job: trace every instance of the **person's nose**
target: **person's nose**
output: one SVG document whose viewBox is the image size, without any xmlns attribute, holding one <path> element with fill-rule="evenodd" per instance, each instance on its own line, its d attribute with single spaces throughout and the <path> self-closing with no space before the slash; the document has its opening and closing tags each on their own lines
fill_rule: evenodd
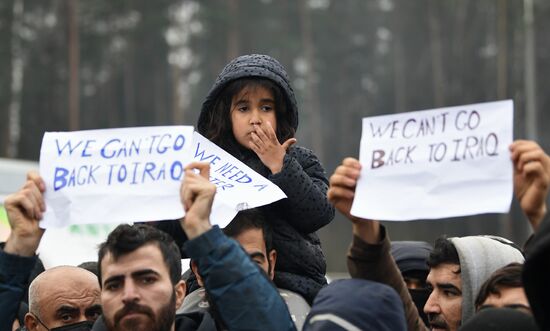
<svg viewBox="0 0 550 331">
<path fill-rule="evenodd" d="M 139 293 L 138 289 L 136 285 L 133 281 L 126 281 L 124 285 L 123 295 L 122 299 L 124 303 L 134 302 L 139 300 Z"/>
<path fill-rule="evenodd" d="M 438 301 L 436 297 L 435 291 L 433 291 L 428 298 L 424 307 L 424 313 L 429 314 L 439 314 L 441 311 Z"/>
<path fill-rule="evenodd" d="M 251 110 L 250 117 L 250 124 L 253 125 L 261 125 L 262 123 L 261 113 L 258 108 L 254 108 Z"/>
</svg>

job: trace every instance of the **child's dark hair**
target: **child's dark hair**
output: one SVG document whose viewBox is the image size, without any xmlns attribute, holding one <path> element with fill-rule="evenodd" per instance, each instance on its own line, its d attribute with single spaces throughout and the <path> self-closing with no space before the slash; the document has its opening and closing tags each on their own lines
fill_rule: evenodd
<svg viewBox="0 0 550 331">
<path fill-rule="evenodd" d="M 237 144 L 232 132 L 232 124 L 230 114 L 232 101 L 233 97 L 246 88 L 262 87 L 268 90 L 272 93 L 274 98 L 277 123 L 276 135 L 280 143 L 282 143 L 295 135 L 295 130 L 289 121 L 289 117 L 287 113 L 289 109 L 288 101 L 278 85 L 269 79 L 254 77 L 248 77 L 235 80 L 228 83 L 219 94 L 211 110 L 208 114 L 206 120 L 207 125 L 205 125 L 206 131 L 204 135 L 219 146 L 225 149 L 229 149 Z"/>
</svg>

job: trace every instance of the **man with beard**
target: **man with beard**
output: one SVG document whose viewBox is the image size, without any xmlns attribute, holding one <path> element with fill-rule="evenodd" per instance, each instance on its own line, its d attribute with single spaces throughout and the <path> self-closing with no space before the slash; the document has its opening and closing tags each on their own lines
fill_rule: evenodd
<svg viewBox="0 0 550 331">
<path fill-rule="evenodd" d="M 503 238 L 484 236 L 474 236 L 458 238 L 442 238 L 437 241 L 429 260 L 430 272 L 427 279 L 432 291 L 423 311 L 428 315 L 431 329 L 455 330 L 474 314 L 474 301 L 480 286 L 495 270 L 509 263 L 523 261 L 521 253 Z M 348 255 L 348 269 L 352 277 L 378 281 L 391 286 L 398 292 L 404 304 L 408 330 L 422 330 L 426 329 L 419 316 L 397 267 L 390 254 L 390 241 L 385 228 L 376 221 L 362 219 L 352 216 L 350 212 L 354 197 L 356 184 L 361 172 L 361 164 L 357 159 L 346 158 L 331 177 L 328 198 L 342 214 L 351 220 L 354 237 Z M 546 201 L 550 184 L 550 158 L 535 142 L 519 140 L 513 143 L 510 147 L 512 161 L 514 165 L 514 192 L 532 227 L 536 230 L 547 212 Z"/>
<path fill-rule="evenodd" d="M 208 314 L 191 314 L 175 317 L 175 308 L 180 306 L 185 294 L 185 283 L 180 280 L 181 270 L 179 249 L 168 235 L 148 225 L 121 225 L 114 230 L 100 247 L 98 258 L 101 288 L 101 300 L 104 312 L 103 318 L 108 331 L 129 330 L 196 330 L 211 329 L 214 323 Z M 209 182 L 209 165 L 205 163 L 192 163 L 186 167 L 185 176 L 180 192 L 181 201 L 187 214 L 180 224 L 190 240 L 185 243 L 185 250 L 196 262 L 208 295 L 217 308 L 220 327 L 230 329 L 295 330 L 294 326 L 285 304 L 270 281 L 254 264 L 237 244 L 225 236 L 218 227 L 210 224 L 209 217 L 216 187 Z M 93 330 L 100 330 L 100 323 L 98 327 Z"/>
</svg>

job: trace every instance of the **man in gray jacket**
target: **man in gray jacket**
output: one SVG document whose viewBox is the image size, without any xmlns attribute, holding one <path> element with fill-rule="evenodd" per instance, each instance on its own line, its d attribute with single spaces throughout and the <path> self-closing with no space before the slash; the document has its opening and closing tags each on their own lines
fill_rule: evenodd
<svg viewBox="0 0 550 331">
<path fill-rule="evenodd" d="M 459 326 L 473 315 L 475 298 L 482 283 L 497 269 L 509 263 L 523 261 L 523 257 L 518 249 L 513 247 L 509 241 L 497 237 L 476 236 L 470 237 L 442 239 L 437 242 L 429 262 L 430 270 L 427 281 L 433 290 L 424 308 L 429 317 L 430 328 L 438 330 L 456 330 Z M 338 210 L 352 221 L 354 237 L 348 255 L 348 268 L 352 277 L 372 280 L 384 283 L 394 288 L 403 299 L 408 330 L 422 330 L 426 328 L 419 317 L 418 312 L 412 301 L 397 267 L 390 254 L 390 241 L 385 228 L 376 221 L 357 218 L 350 214 L 361 166 L 358 160 L 347 157 L 331 177 L 328 197 Z M 536 229 L 546 214 L 546 201 L 550 184 L 550 158 L 535 142 L 519 140 L 510 146 L 512 160 L 514 164 L 514 186 L 515 194 L 532 227 Z"/>
</svg>

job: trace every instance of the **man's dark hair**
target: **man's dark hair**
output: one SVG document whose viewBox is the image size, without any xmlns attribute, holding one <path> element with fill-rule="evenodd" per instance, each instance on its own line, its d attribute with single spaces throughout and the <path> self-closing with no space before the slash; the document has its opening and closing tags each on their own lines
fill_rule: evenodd
<svg viewBox="0 0 550 331">
<path fill-rule="evenodd" d="M 83 262 L 76 267 L 78 267 L 89 271 L 95 274 L 95 275 L 99 277 L 98 270 L 98 262 L 96 261 L 86 261 L 88 262 Z"/>
<path fill-rule="evenodd" d="M 444 236 L 436 239 L 433 250 L 430 254 L 427 263 L 430 268 L 434 268 L 440 265 L 445 263 L 452 264 L 456 264 L 460 266 L 460 260 L 456 248 L 452 242 Z M 460 267 L 457 273 L 460 273 Z"/>
<path fill-rule="evenodd" d="M 252 229 L 261 229 L 264 239 L 266 247 L 266 252 L 269 253 L 273 248 L 272 229 L 270 225 L 266 220 L 264 214 L 259 210 L 254 208 L 239 212 L 231 222 L 225 227 L 223 231 L 228 237 L 235 238 L 245 231 Z"/>
<path fill-rule="evenodd" d="M 181 256 L 178 248 L 171 236 L 151 226 L 144 224 L 134 224 L 136 225 L 121 224 L 114 229 L 108 236 L 105 242 L 99 246 L 98 259 L 98 275 L 100 286 L 102 282 L 101 277 L 101 262 L 107 253 L 110 253 L 115 261 L 122 256 L 130 253 L 138 249 L 143 246 L 151 243 L 156 244 L 159 248 L 169 271 L 172 284 L 177 284 L 181 276 Z"/>
<path fill-rule="evenodd" d="M 499 295 L 501 290 L 504 288 L 514 288 L 523 287 L 522 276 L 523 265 L 519 263 L 511 263 L 501 268 L 496 270 L 482 285 L 475 301 L 476 310 L 485 302 L 488 296 L 492 294 Z"/>
<path fill-rule="evenodd" d="M 289 108 L 289 102 L 286 98 L 279 85 L 270 79 L 257 77 L 248 77 L 235 80 L 227 84 L 223 89 L 217 98 L 212 110 L 208 114 L 205 137 L 226 150 L 231 150 L 237 143 L 232 131 L 231 110 L 232 98 L 246 88 L 262 87 L 270 91 L 274 97 L 277 123 L 276 128 L 276 135 L 280 143 L 285 141 L 290 138 L 294 137 L 295 131 L 290 122 L 290 117 L 287 113 Z"/>
</svg>

